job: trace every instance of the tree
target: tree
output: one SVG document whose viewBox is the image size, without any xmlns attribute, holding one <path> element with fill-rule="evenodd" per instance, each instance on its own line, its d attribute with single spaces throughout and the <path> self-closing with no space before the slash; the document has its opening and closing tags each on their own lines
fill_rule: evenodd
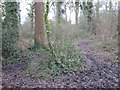
<svg viewBox="0 0 120 90">
<path fill-rule="evenodd" d="M 118 3 L 118 29 L 117 27 L 118 31 L 118 48 L 120 48 L 120 17 L 119 19 L 120 15 L 120 0 Z M 120 49 L 118 49 L 118 54 L 119 66 L 120 64 Z M 119 73 L 119 75 L 120 75 L 120 74 Z M 119 83 L 119 85 L 120 85 L 120 84 Z"/>
<path fill-rule="evenodd" d="M 61 8 L 62 2 L 58 2 L 56 3 L 57 5 L 57 22 L 60 23 L 61 21 Z"/>
<path fill-rule="evenodd" d="M 47 1 L 47 2 L 44 7 L 45 20 L 45 24 L 47 35 L 48 45 L 50 48 L 50 31 L 49 33 L 50 29 L 48 21 L 48 17 L 49 9 L 49 4 L 48 0 Z"/>
<path fill-rule="evenodd" d="M 44 40 L 44 30 L 43 20 L 42 16 L 43 18 L 43 13 L 42 2 L 35 2 L 35 46 L 37 46 L 44 45 L 45 41 Z"/>
<path fill-rule="evenodd" d="M 78 18 L 79 6 L 79 2 L 80 1 L 76 0 L 75 4 L 75 8 L 76 18 L 76 26 L 78 23 Z"/>
<path fill-rule="evenodd" d="M 67 23 L 67 4 L 66 2 L 64 6 L 65 10 L 65 19 Z"/>
<path fill-rule="evenodd" d="M 110 0 L 109 3 L 109 10 L 111 13 L 112 9 L 112 1 Z"/>
<path fill-rule="evenodd" d="M 85 0 L 82 2 L 81 8 L 85 17 L 86 13 L 87 15 L 87 2 L 86 4 Z"/>
<path fill-rule="evenodd" d="M 88 11 L 87 19 L 88 21 L 88 31 L 91 31 L 92 29 L 92 18 L 93 10 L 92 12 L 93 5 L 92 0 L 91 1 L 87 1 Z"/>
<path fill-rule="evenodd" d="M 96 9 L 96 17 L 98 20 L 99 16 L 99 12 L 100 4 L 99 0 L 97 0 Z"/>
<path fill-rule="evenodd" d="M 2 23 L 2 56 L 7 59 L 8 58 L 12 56 L 12 57 L 17 58 L 18 56 L 18 52 L 17 54 L 19 47 L 18 49 L 17 43 L 19 39 L 18 36 L 18 32 L 19 28 L 18 30 L 19 20 L 19 3 L 17 2 L 4 2 L 4 10 L 5 12 L 4 17 L 5 17 Z"/>
<path fill-rule="evenodd" d="M 113 12 L 111 11 L 113 11 L 112 7 L 113 9 L 112 5 L 113 7 L 111 0 L 109 2 L 109 11 L 111 19 L 111 26 L 110 30 L 112 33 L 113 25 Z M 110 35 L 110 37 L 111 37 L 111 36 Z"/>
</svg>

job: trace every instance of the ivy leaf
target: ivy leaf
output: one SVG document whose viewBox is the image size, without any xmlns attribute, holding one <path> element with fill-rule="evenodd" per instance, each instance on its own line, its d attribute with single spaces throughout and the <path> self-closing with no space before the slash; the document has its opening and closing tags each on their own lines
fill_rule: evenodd
<svg viewBox="0 0 120 90">
<path fill-rule="evenodd" d="M 60 58 L 59 60 L 58 58 L 57 63 L 59 63 L 60 65 L 61 61 Z"/>
<path fill-rule="evenodd" d="M 62 62 L 61 66 L 64 68 L 65 66 Z"/>
</svg>

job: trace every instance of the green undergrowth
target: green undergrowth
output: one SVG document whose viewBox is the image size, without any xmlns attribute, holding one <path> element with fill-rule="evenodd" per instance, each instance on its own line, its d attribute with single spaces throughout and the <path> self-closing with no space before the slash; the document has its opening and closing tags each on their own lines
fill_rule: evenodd
<svg viewBox="0 0 120 90">
<path fill-rule="evenodd" d="M 5 66 L 3 65 L 8 65 L 16 63 L 25 62 L 29 62 L 34 58 L 40 54 L 40 52 L 36 51 L 29 50 L 25 50 L 24 52 L 19 51 L 15 53 L 18 53 L 18 56 L 14 55 L 13 57 L 13 55 L 9 56 L 10 57 L 6 59 L 2 58 L 2 65 Z"/>
<path fill-rule="evenodd" d="M 41 48 L 37 51 L 42 52 L 39 56 L 40 57 L 38 57 L 29 64 L 29 68 L 25 71 L 24 75 L 26 76 L 39 77 L 46 78 L 51 76 L 54 77 L 69 73 L 76 72 L 81 68 L 84 63 L 84 60 L 83 59 L 79 54 L 77 50 L 75 50 L 74 44 L 73 46 L 72 41 L 68 42 L 70 43 L 66 42 L 68 43 L 62 42 L 52 43 L 50 44 L 52 48 L 49 48 L 48 46 L 45 48 Z"/>
</svg>

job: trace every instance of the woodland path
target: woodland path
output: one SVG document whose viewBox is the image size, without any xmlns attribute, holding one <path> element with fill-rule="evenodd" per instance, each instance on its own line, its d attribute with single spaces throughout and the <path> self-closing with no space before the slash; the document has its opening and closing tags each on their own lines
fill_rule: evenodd
<svg viewBox="0 0 120 90">
<path fill-rule="evenodd" d="M 107 61 L 107 58 L 102 55 L 99 54 L 91 50 L 88 46 L 91 44 L 96 43 L 101 41 L 93 41 L 92 40 L 88 41 L 81 42 L 77 45 L 85 52 L 86 59 L 87 61 L 85 65 L 85 68 L 80 71 L 77 72 L 73 74 L 61 76 L 60 78 L 54 78 L 50 77 L 49 79 L 45 79 L 33 78 L 22 76 L 22 74 L 25 68 L 27 68 L 27 64 L 25 63 L 17 64 L 9 66 L 7 66 L 3 67 L 3 87 L 16 87 L 37 88 L 35 87 L 44 88 L 80 88 L 84 87 L 91 88 L 118 88 L 119 76 L 119 69 L 117 64 L 112 64 L 111 62 Z"/>
</svg>

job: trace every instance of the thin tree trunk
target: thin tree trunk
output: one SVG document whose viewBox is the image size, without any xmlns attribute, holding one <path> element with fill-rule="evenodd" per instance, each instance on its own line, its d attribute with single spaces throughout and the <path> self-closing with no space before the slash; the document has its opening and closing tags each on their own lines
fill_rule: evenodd
<svg viewBox="0 0 120 90">
<path fill-rule="evenodd" d="M 99 17 L 99 12 L 100 4 L 99 0 L 97 0 L 96 11 L 96 19 L 100 18 Z"/>
<path fill-rule="evenodd" d="M 109 10 L 111 13 L 112 9 L 112 1 L 110 0 L 109 3 Z"/>
<path fill-rule="evenodd" d="M 118 61 L 118 66 L 120 66 L 120 17 L 119 19 L 120 15 L 120 0 L 118 3 L 118 29 L 117 27 L 118 31 L 118 57 L 119 63 Z M 119 71 L 120 72 L 120 68 Z M 120 77 L 120 73 L 119 74 Z M 119 81 L 120 82 L 120 78 Z M 119 84 L 120 87 L 120 83 Z"/>
<path fill-rule="evenodd" d="M 65 19 L 67 23 L 67 5 L 65 3 Z"/>
<path fill-rule="evenodd" d="M 92 8 L 93 10 L 93 5 L 92 0 L 91 1 L 87 1 L 87 3 L 88 9 L 87 7 L 88 11 L 87 17 L 88 25 L 88 31 L 91 32 L 92 32 L 93 28 L 93 19 L 92 21 L 93 17 L 92 19 L 93 12 Z M 94 32 L 93 31 L 93 33 L 94 33 Z"/>
<path fill-rule="evenodd" d="M 111 24 L 111 25 L 109 37 L 110 39 L 112 37 L 111 34 L 113 32 L 112 28 L 113 30 L 113 14 L 112 10 L 113 12 L 112 5 L 112 1 L 110 0 L 109 3 L 109 10 L 111 21 L 110 20 Z"/>
<path fill-rule="evenodd" d="M 60 23 L 61 21 L 61 6 L 62 2 L 57 2 L 57 22 Z"/>
<path fill-rule="evenodd" d="M 76 18 L 76 26 L 78 23 L 78 18 L 79 6 L 79 2 L 80 1 L 76 0 L 75 4 L 75 8 Z"/>
<path fill-rule="evenodd" d="M 46 8 L 45 17 L 45 24 L 47 33 L 47 37 L 48 45 L 51 49 L 50 42 L 50 36 L 48 23 L 48 19 L 49 7 L 49 2 L 47 1 L 45 8 Z"/>
<path fill-rule="evenodd" d="M 38 48 L 40 44 L 44 45 L 45 41 L 44 40 L 44 31 L 43 18 L 42 19 L 43 13 L 42 2 L 36 2 L 35 5 L 35 46 L 38 45 Z"/>
<path fill-rule="evenodd" d="M 100 6 L 100 2 L 101 1 L 97 0 L 96 7 L 96 21 L 95 25 L 96 23 L 95 27 L 94 25 L 96 32 L 97 35 L 99 33 L 99 29 L 96 27 L 98 26 L 96 26 L 99 22 L 100 17 L 99 19 L 100 16 L 99 13 L 100 15 L 99 10 Z"/>
</svg>

